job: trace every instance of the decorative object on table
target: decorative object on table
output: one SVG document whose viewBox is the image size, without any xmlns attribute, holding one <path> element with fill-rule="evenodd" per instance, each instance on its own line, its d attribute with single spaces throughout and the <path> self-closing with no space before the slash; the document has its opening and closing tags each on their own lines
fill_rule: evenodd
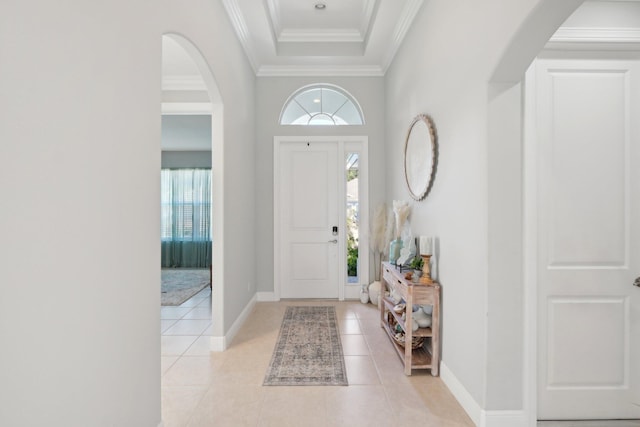
<svg viewBox="0 0 640 427">
<path fill-rule="evenodd" d="M 312 386 L 323 385 L 344 386 L 348 385 L 345 365 L 335 310 L 334 306 L 289 306 L 286 310 L 276 345 L 263 385 L 269 386 L 288 385 L 307 385 Z"/>
<path fill-rule="evenodd" d="M 399 314 L 404 312 L 406 308 L 406 304 L 402 303 L 399 303 L 395 305 L 393 309 L 394 311 L 395 312 Z"/>
<path fill-rule="evenodd" d="M 422 257 L 414 257 L 409 265 L 412 270 L 413 268 L 413 274 L 412 281 L 417 282 L 419 282 L 420 278 L 423 274 L 422 269 L 423 269 L 424 261 Z"/>
<path fill-rule="evenodd" d="M 402 326 L 398 324 L 394 317 L 388 312 L 387 322 L 392 330 L 394 330 L 393 340 L 404 348 L 406 339 L 406 335 L 402 328 Z M 411 348 L 414 349 L 421 347 L 424 343 L 425 337 L 418 336 L 414 336 L 412 339 Z M 412 328 L 414 333 L 416 329 Z"/>
<path fill-rule="evenodd" d="M 424 236 L 420 236 L 419 241 L 419 245 L 420 255 L 423 259 L 423 274 L 421 278 L 421 283 L 429 284 L 433 283 L 430 273 L 430 259 L 432 255 L 432 251 L 433 241 L 432 237 Z"/>
<path fill-rule="evenodd" d="M 409 264 L 411 260 L 415 257 L 416 253 L 415 239 L 411 235 L 410 231 L 410 227 L 405 225 L 401 238 L 402 242 L 402 247 L 400 250 L 400 254 L 395 263 L 399 266 L 404 266 Z"/>
<path fill-rule="evenodd" d="M 427 115 L 423 114 L 419 114 L 412 120 L 407 133 L 404 150 L 404 166 L 405 180 L 410 194 L 413 199 L 420 201 L 426 198 L 432 187 L 435 177 L 437 166 L 438 149 L 436 129 L 432 119 Z"/>
<path fill-rule="evenodd" d="M 394 235 L 395 239 L 390 244 L 390 251 L 389 262 L 396 265 L 404 244 L 402 237 L 403 231 L 409 215 L 410 213 L 410 207 L 408 201 L 398 200 L 393 200 L 393 209 L 395 221 L 395 231 Z M 408 233 L 410 236 L 410 229 Z"/>
<path fill-rule="evenodd" d="M 379 301 L 381 296 L 380 294 L 382 285 L 380 281 L 375 281 L 370 284 L 368 289 L 369 293 L 369 298 L 372 304 L 379 306 Z"/>
<path fill-rule="evenodd" d="M 369 295 L 368 286 L 363 284 L 361 288 L 360 295 L 360 300 L 363 304 L 367 304 L 369 301 Z"/>
<path fill-rule="evenodd" d="M 392 289 L 390 293 L 389 297 L 392 302 L 397 305 L 398 304 L 402 301 L 402 296 L 394 289 Z"/>
<path fill-rule="evenodd" d="M 421 308 L 416 311 L 412 312 L 413 319 L 413 323 L 417 325 L 418 325 L 419 328 L 426 328 L 431 326 L 432 322 L 432 316 L 426 314 Z"/>
<path fill-rule="evenodd" d="M 395 265 L 400 255 L 400 250 L 402 249 L 402 245 L 403 245 L 402 241 L 399 237 L 394 240 L 390 242 L 389 255 L 389 262 Z"/>
<path fill-rule="evenodd" d="M 415 337 L 412 337 L 411 349 L 415 349 L 422 346 L 424 342 L 424 337 L 414 336 Z M 396 342 L 403 347 L 405 347 L 405 334 L 402 332 L 398 332 L 400 333 L 396 333 L 393 337 L 395 342 Z"/>
</svg>

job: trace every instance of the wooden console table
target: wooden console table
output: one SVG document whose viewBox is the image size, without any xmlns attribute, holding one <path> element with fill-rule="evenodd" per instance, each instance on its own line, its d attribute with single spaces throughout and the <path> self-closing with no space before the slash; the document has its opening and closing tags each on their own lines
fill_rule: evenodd
<svg viewBox="0 0 640 427">
<path fill-rule="evenodd" d="M 411 375 L 412 369 L 430 369 L 433 376 L 438 376 L 439 372 L 440 352 L 440 286 L 436 281 L 429 285 L 416 283 L 406 279 L 400 269 L 386 262 L 382 262 L 382 280 L 381 299 L 379 307 L 380 311 L 381 326 L 387 333 L 393 345 L 404 364 L 404 371 L 405 375 Z M 418 329 L 412 332 L 412 318 L 411 313 L 413 305 L 432 305 L 433 307 L 431 327 Z M 392 309 L 396 304 L 387 296 L 385 296 L 385 290 L 390 292 L 394 289 L 406 301 L 406 320 L 402 320 L 402 313 L 398 314 Z M 394 338 L 395 332 L 390 324 L 390 319 L 394 319 L 401 327 L 405 334 L 405 340 L 406 346 L 397 343 Z M 419 347 L 412 350 L 411 343 L 414 336 L 425 338 L 425 342 Z"/>
</svg>

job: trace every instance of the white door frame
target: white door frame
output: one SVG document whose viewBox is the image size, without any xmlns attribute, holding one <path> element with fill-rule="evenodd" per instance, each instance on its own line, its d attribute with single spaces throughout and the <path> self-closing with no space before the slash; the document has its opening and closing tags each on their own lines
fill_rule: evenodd
<svg viewBox="0 0 640 427">
<path fill-rule="evenodd" d="M 535 113 L 536 97 L 535 73 L 536 59 L 534 59 L 523 80 L 524 84 L 522 105 L 523 111 L 523 194 L 523 265 L 524 299 L 524 384 L 523 403 L 529 426 L 535 427 L 537 423 L 537 390 L 538 386 L 537 377 L 538 372 L 537 319 L 538 314 L 537 293 L 537 265 L 538 261 L 537 250 L 538 224 L 537 209 L 538 200 L 537 181 L 537 141 Z"/>
<path fill-rule="evenodd" d="M 280 150 L 282 143 L 303 140 L 311 142 L 334 142 L 338 144 L 338 156 L 344 157 L 345 152 L 356 151 L 350 148 L 359 145 L 359 189 L 360 218 L 359 253 L 359 284 L 349 286 L 346 282 L 346 264 L 342 262 L 338 265 L 339 289 L 338 295 L 340 301 L 347 299 L 358 299 L 362 284 L 369 284 L 369 235 L 368 170 L 368 136 L 274 136 L 274 192 L 273 196 L 274 214 L 274 300 L 279 302 L 281 293 L 280 280 L 281 276 L 280 265 L 280 250 L 281 246 L 280 235 L 280 199 L 279 195 L 280 181 Z M 340 233 L 338 244 L 338 260 L 346 260 L 346 233 Z M 338 187 L 338 198 L 341 202 L 343 207 L 346 199 L 346 176 L 342 174 Z M 339 230 L 346 230 L 346 209 L 338 208 L 342 213 L 339 218 Z"/>
</svg>

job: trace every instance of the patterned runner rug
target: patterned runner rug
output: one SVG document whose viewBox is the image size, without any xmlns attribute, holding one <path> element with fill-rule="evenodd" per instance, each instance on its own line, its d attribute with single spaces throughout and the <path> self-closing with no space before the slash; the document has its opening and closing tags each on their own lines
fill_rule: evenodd
<svg viewBox="0 0 640 427">
<path fill-rule="evenodd" d="M 342 348 L 336 319 L 335 308 L 331 306 L 289 306 L 286 311 L 271 361 L 263 385 L 271 386 L 284 385 L 325 385 L 344 386 L 348 385 Z"/>
</svg>

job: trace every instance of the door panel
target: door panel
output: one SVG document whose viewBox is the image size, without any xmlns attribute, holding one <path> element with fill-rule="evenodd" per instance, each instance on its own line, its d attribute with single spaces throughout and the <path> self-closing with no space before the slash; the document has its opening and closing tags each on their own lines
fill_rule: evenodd
<svg viewBox="0 0 640 427">
<path fill-rule="evenodd" d="M 279 188 L 281 213 L 280 224 L 281 236 L 280 243 L 281 298 L 337 298 L 339 293 L 338 266 L 338 236 L 334 236 L 332 232 L 333 227 L 338 225 L 338 170 L 337 143 L 329 141 L 291 141 L 280 144 L 281 174 Z"/>
<path fill-rule="evenodd" d="M 637 63 L 630 61 L 585 61 L 539 60 L 537 65 L 538 201 L 538 419 L 603 419 L 640 418 L 640 329 L 640 289 L 632 286 L 634 278 L 640 275 L 640 201 L 639 146 L 638 117 L 639 69 Z"/>
</svg>

